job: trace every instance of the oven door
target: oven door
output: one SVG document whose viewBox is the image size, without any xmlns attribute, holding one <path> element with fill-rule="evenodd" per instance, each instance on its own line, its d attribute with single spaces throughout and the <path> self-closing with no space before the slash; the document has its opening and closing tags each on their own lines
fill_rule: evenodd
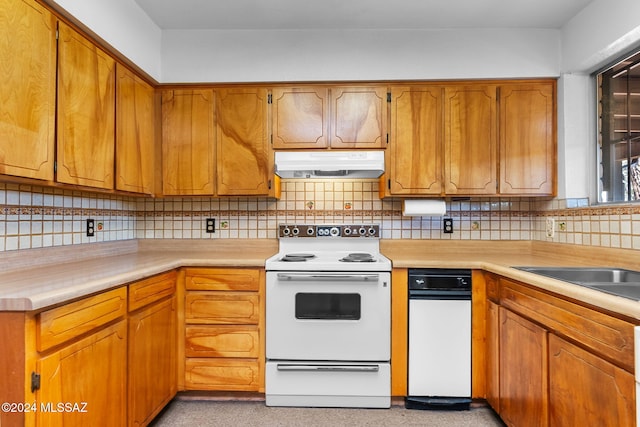
<svg viewBox="0 0 640 427">
<path fill-rule="evenodd" d="M 266 305 L 266 357 L 273 360 L 360 361 L 388 361 L 390 357 L 390 272 L 267 272 Z"/>
</svg>

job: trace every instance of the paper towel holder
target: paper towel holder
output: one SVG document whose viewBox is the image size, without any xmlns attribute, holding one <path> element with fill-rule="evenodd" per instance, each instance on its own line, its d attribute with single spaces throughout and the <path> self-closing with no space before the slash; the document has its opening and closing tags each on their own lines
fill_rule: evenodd
<svg viewBox="0 0 640 427">
<path fill-rule="evenodd" d="M 446 204 L 444 199 L 404 199 L 402 213 L 403 216 L 444 216 L 446 213 Z"/>
</svg>

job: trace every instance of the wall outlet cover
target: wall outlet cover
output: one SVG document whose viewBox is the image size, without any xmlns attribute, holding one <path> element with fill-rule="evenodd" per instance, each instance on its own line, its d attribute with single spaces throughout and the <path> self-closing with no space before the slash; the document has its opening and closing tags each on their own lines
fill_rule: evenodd
<svg viewBox="0 0 640 427">
<path fill-rule="evenodd" d="M 451 218 L 444 218 L 443 221 L 443 233 L 447 233 L 448 234 L 453 233 L 453 219 Z"/>
<path fill-rule="evenodd" d="M 555 234 L 555 219 L 551 218 L 547 218 L 546 221 L 546 227 L 545 225 L 546 232 L 546 236 L 550 238 L 553 238 Z"/>
</svg>

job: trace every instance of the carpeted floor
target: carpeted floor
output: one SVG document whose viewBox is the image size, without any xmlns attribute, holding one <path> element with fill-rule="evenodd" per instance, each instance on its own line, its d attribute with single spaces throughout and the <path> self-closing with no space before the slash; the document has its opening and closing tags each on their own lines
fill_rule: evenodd
<svg viewBox="0 0 640 427">
<path fill-rule="evenodd" d="M 366 426 L 384 427 L 405 426 L 456 427 L 485 427 L 504 426 L 491 409 L 484 407 L 474 407 L 468 411 L 434 411 L 410 410 L 396 405 L 389 409 L 318 408 L 267 407 L 262 401 L 213 401 L 173 400 L 151 425 L 153 427 L 207 426 L 234 427 L 267 427 L 271 426 L 286 427 L 302 427 L 347 426 L 351 427 Z"/>
</svg>

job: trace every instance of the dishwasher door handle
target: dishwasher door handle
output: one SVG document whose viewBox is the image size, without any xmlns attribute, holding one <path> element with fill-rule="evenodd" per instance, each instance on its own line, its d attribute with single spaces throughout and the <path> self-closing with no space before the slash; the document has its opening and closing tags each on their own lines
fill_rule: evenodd
<svg viewBox="0 0 640 427">
<path fill-rule="evenodd" d="M 308 365 L 286 364 L 277 364 L 277 371 L 306 372 L 312 371 L 313 372 L 379 372 L 379 365 Z"/>
</svg>

